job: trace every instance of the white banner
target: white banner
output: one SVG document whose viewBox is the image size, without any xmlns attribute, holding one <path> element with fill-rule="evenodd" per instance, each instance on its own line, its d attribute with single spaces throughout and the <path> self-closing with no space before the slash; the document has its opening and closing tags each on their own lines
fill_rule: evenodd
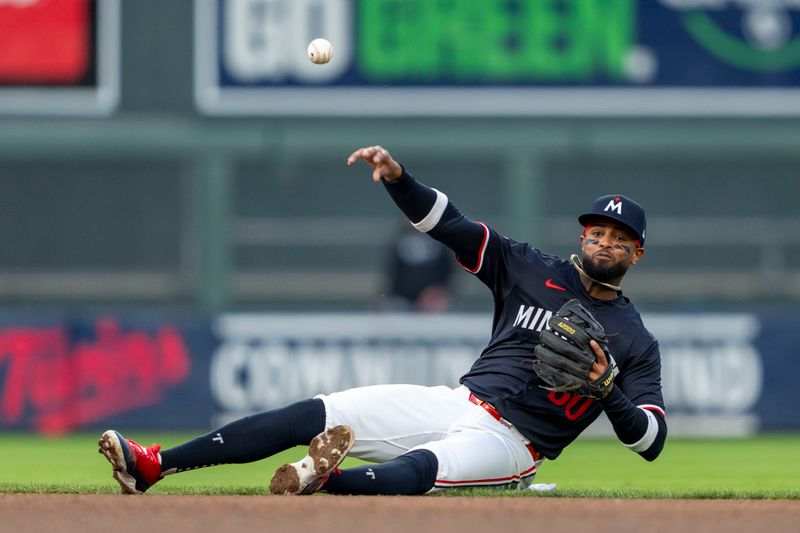
<svg viewBox="0 0 800 533">
<path fill-rule="evenodd" d="M 228 314 L 216 319 L 215 330 L 221 341 L 210 362 L 210 384 L 213 398 L 219 409 L 217 423 L 257 411 L 271 409 L 319 394 L 372 384 L 405 383 L 454 386 L 481 352 L 490 338 L 491 316 L 482 314 L 412 315 L 378 314 L 310 314 Z M 755 408 L 763 389 L 763 362 L 754 342 L 759 330 L 758 318 L 748 314 L 655 314 L 644 317 L 645 323 L 661 344 L 664 394 L 671 434 L 747 435 L 759 428 Z M 607 423 L 599 422 L 589 433 L 610 433 Z"/>
</svg>

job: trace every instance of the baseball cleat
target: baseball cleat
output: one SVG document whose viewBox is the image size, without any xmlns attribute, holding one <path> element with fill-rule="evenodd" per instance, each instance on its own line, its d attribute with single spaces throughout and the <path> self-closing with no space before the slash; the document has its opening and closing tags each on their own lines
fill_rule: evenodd
<svg viewBox="0 0 800 533">
<path fill-rule="evenodd" d="M 119 482 L 122 494 L 142 494 L 161 478 L 161 467 L 159 457 L 160 445 L 154 444 L 146 449 L 134 441 L 126 439 L 119 433 L 113 430 L 109 430 L 104 432 L 98 442 L 99 446 L 99 452 L 106 457 L 113 467 L 113 477 Z"/>
<path fill-rule="evenodd" d="M 352 447 L 355 441 L 354 431 L 347 426 L 341 425 L 327 429 L 312 439 L 307 456 L 298 462 L 286 464 L 277 469 L 272 478 L 269 489 L 272 495 L 304 495 L 316 493 L 324 484 L 330 475 L 342 462 Z"/>
</svg>

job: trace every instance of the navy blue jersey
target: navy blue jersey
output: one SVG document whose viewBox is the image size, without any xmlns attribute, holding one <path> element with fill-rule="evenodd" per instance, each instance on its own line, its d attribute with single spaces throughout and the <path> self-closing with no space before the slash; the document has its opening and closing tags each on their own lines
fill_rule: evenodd
<svg viewBox="0 0 800 533">
<path fill-rule="evenodd" d="M 613 301 L 594 299 L 588 295 L 575 268 L 566 260 L 543 253 L 529 245 L 513 241 L 484 226 L 486 234 L 485 248 L 472 257 L 459 257 L 461 264 L 475 264 L 470 270 L 492 290 L 495 306 L 491 340 L 469 371 L 460 380 L 480 398 L 491 403 L 533 443 L 536 449 L 548 458 L 554 458 L 590 424 L 599 416 L 603 409 L 598 401 L 568 393 L 551 392 L 544 389 L 530 362 L 534 347 L 539 343 L 539 333 L 546 325 L 548 318 L 569 299 L 577 298 L 604 327 L 609 336 L 609 350 L 621 371 L 614 382 L 635 405 L 663 408 L 660 380 L 660 358 L 657 341 L 645 328 L 638 313 L 629 299 L 621 294 Z"/>
<path fill-rule="evenodd" d="M 442 192 L 426 187 L 405 173 L 403 179 L 386 187 L 415 227 L 452 248 L 460 265 L 474 274 L 491 290 L 494 300 L 494 312 L 491 341 L 460 381 L 480 398 L 490 403 L 527 438 L 542 455 L 552 460 L 605 410 L 617 434 L 626 446 L 652 461 L 660 452 L 666 433 L 660 377 L 660 355 L 657 341 L 645 328 L 633 304 L 620 292 L 615 300 L 598 300 L 588 294 L 575 267 L 567 261 L 501 235 L 484 224 L 471 221 L 459 212 Z M 578 299 L 604 327 L 609 336 L 609 350 L 619 369 L 611 395 L 600 402 L 571 393 L 546 391 L 533 368 L 531 357 L 549 317 L 567 301 Z"/>
</svg>

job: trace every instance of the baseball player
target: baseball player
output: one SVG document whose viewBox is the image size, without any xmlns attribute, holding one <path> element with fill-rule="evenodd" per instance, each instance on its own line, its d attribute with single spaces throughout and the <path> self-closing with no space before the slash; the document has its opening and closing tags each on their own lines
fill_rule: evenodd
<svg viewBox="0 0 800 533">
<path fill-rule="evenodd" d="M 489 288 L 495 301 L 491 340 L 456 388 L 407 385 L 382 385 L 357 388 L 301 401 L 278 409 L 245 417 L 176 447 L 162 451 L 157 444 L 146 448 L 110 429 L 99 438 L 100 452 L 109 460 L 123 493 L 142 493 L 166 475 L 207 466 L 257 461 L 292 447 L 310 442 L 308 456 L 278 469 L 270 482 L 271 494 L 309 494 L 320 490 L 337 494 L 422 494 L 443 488 L 480 486 L 527 487 L 544 459 L 552 460 L 604 411 L 622 445 L 652 462 L 663 448 L 667 431 L 660 379 L 660 355 L 657 341 L 645 328 L 635 307 L 619 288 L 626 271 L 644 257 L 646 217 L 642 207 L 623 195 L 600 196 L 578 219 L 584 230 L 579 237 L 581 255 L 565 260 L 500 235 L 490 227 L 462 215 L 444 193 L 419 183 L 380 145 L 358 149 L 346 160 L 350 166 L 363 159 L 372 169 L 372 180 L 384 183 L 388 193 L 416 229 L 447 245 L 455 254 L 455 259 Z M 337 468 L 347 454 L 376 463 L 343 470 Z"/>
</svg>

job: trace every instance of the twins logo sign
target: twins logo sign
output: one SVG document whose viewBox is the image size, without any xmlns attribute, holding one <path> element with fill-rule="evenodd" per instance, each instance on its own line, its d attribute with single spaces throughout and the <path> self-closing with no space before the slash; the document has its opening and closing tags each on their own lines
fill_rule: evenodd
<svg viewBox="0 0 800 533">
<path fill-rule="evenodd" d="M 795 30 L 799 23 L 800 0 L 659 0 L 663 6 L 682 12 L 683 25 L 693 39 L 716 58 L 734 67 L 757 72 L 780 72 L 792 70 L 800 66 L 800 39 Z"/>
</svg>

